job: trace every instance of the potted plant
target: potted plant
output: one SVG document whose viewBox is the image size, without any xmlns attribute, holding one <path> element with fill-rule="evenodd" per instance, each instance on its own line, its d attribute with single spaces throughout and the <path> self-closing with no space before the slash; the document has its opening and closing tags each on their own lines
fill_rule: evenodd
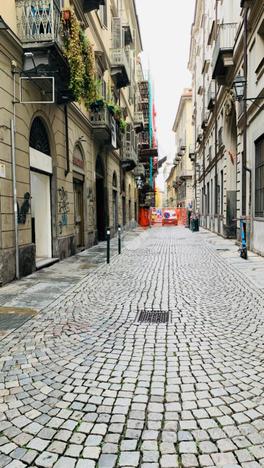
<svg viewBox="0 0 264 468">
<path fill-rule="evenodd" d="M 91 103 L 90 106 L 90 110 L 97 112 L 104 108 L 105 104 L 104 100 L 102 99 L 97 99 L 97 100 Z"/>
</svg>

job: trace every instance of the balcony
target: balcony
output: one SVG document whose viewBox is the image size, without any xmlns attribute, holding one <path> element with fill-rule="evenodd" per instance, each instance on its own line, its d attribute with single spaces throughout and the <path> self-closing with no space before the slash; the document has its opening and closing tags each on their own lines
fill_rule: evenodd
<svg viewBox="0 0 264 468">
<path fill-rule="evenodd" d="M 44 1 L 42 0 L 16 0 L 16 9 L 18 34 L 23 46 L 24 54 L 23 69 L 21 75 L 31 78 L 47 76 L 55 76 L 56 103 L 61 104 L 74 100 L 73 96 L 69 89 L 70 72 L 68 63 L 64 55 L 64 50 L 61 21 L 60 0 L 54 0 Z"/>
<path fill-rule="evenodd" d="M 90 115 L 90 119 L 93 129 L 93 134 L 96 141 L 101 143 L 106 146 L 110 146 L 111 148 L 116 149 L 120 147 L 118 136 L 119 130 L 117 126 L 114 117 L 110 113 L 107 107 L 105 106 L 100 109 L 91 110 Z"/>
<path fill-rule="evenodd" d="M 142 131 L 143 131 L 144 127 L 144 116 L 142 111 L 136 111 L 134 114 L 134 127 L 136 132 L 138 133 Z"/>
<path fill-rule="evenodd" d="M 128 172 L 129 171 L 133 170 L 136 166 L 138 162 L 138 157 L 137 152 L 135 148 L 131 142 L 126 141 L 123 147 L 123 158 L 121 162 L 121 165 L 124 170 Z"/>
<path fill-rule="evenodd" d="M 89 12 L 100 8 L 100 5 L 105 5 L 105 1 L 103 0 L 83 0 L 83 9 L 84 13 L 88 13 Z"/>
<path fill-rule="evenodd" d="M 215 82 L 216 81 L 212 80 L 209 86 L 207 96 L 207 109 L 212 111 L 215 105 L 216 94 L 215 93 Z"/>
<path fill-rule="evenodd" d="M 62 47 L 61 22 L 60 0 L 50 0 L 45 2 L 42 0 L 16 0 L 17 25 L 19 38 L 23 44 L 50 43 L 57 43 Z"/>
<path fill-rule="evenodd" d="M 222 83 L 225 76 L 228 68 L 234 65 L 233 56 L 233 51 L 237 29 L 237 23 L 226 23 L 220 25 L 219 28 L 218 35 L 215 46 L 212 59 L 212 78 L 217 80 Z"/>
<path fill-rule="evenodd" d="M 116 49 L 111 49 L 111 74 L 116 86 L 119 89 L 128 86 L 130 83 L 130 70 L 129 61 L 128 57 L 124 48 L 118 48 Z"/>
</svg>

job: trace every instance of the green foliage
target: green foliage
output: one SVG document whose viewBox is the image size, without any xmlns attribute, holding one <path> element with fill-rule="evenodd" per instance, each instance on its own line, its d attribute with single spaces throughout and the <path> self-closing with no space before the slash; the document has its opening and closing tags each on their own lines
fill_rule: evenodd
<svg viewBox="0 0 264 468">
<path fill-rule="evenodd" d="M 70 68 L 70 88 L 74 94 L 75 100 L 80 102 L 82 98 L 87 108 L 89 108 L 90 103 L 99 98 L 99 84 L 97 79 L 96 81 L 95 60 L 93 48 L 81 27 L 79 22 L 75 14 L 72 10 L 68 21 L 63 20 L 64 27 L 65 49 L 65 55 L 68 60 Z"/>
</svg>

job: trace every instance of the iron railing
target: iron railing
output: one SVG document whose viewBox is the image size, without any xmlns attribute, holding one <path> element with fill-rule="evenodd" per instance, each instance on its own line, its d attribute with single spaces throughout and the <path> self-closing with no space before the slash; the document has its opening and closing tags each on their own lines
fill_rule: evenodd
<svg viewBox="0 0 264 468">
<path fill-rule="evenodd" d="M 110 129 L 111 125 L 110 118 L 110 114 L 108 108 L 106 107 L 102 107 L 104 108 L 95 111 L 91 111 L 90 114 L 90 119 L 92 124 L 94 128 L 109 127 Z"/>
<path fill-rule="evenodd" d="M 62 34 L 60 2 L 59 0 L 16 0 L 17 25 L 18 29 L 18 36 L 23 43 L 48 42 L 56 42 L 62 45 Z"/>
<path fill-rule="evenodd" d="M 226 51 L 232 51 L 234 47 L 235 42 L 235 38 L 237 30 L 237 23 L 226 23 L 219 25 L 219 30 L 212 58 L 212 69 L 214 70 L 217 63 L 218 59 L 220 53 Z"/>
<path fill-rule="evenodd" d="M 128 79 L 130 79 L 130 67 L 128 58 L 124 48 L 119 48 L 115 49 L 111 49 L 111 66 L 114 67 L 118 67 L 122 66 L 125 68 Z"/>
</svg>

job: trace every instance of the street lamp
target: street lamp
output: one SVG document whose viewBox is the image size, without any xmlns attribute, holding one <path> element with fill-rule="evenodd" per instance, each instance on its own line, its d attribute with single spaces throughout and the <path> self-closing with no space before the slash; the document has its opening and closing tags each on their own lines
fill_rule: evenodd
<svg viewBox="0 0 264 468">
<path fill-rule="evenodd" d="M 251 101 L 253 102 L 257 100 L 261 100 L 264 99 L 264 96 L 259 96 L 252 98 L 245 98 L 247 82 L 246 77 L 239 75 L 236 76 L 233 82 L 233 88 L 235 92 L 236 100 L 239 101 Z"/>
<path fill-rule="evenodd" d="M 233 83 L 233 87 L 235 92 L 237 102 L 238 101 L 242 101 L 245 95 L 245 91 L 247 82 L 245 77 L 240 75 L 238 75 L 236 76 Z"/>
</svg>

